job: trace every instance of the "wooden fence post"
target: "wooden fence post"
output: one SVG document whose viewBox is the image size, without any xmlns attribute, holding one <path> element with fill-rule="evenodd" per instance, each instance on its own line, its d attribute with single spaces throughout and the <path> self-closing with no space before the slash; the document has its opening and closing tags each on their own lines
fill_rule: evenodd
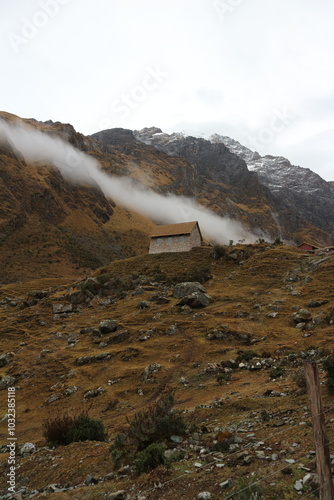
<svg viewBox="0 0 334 500">
<path fill-rule="evenodd" d="M 334 487 L 332 478 L 331 467 L 330 453 L 328 441 L 326 434 L 325 422 L 320 391 L 320 386 L 317 365 L 314 361 L 309 362 L 305 362 L 304 365 L 307 389 L 310 405 L 311 419 L 312 417 L 313 432 L 316 454 L 317 470 L 320 486 L 319 490 L 320 496 L 320 500 L 334 500 Z"/>
</svg>

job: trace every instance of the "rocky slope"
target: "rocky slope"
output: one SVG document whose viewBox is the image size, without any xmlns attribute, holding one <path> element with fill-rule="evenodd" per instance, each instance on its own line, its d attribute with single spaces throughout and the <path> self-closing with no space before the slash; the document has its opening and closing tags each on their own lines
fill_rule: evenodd
<svg viewBox="0 0 334 500">
<path fill-rule="evenodd" d="M 322 362 L 331 352 L 334 315 L 332 284 L 334 277 L 334 255 L 303 255 L 295 248 L 263 244 L 227 246 L 223 255 L 216 259 L 209 247 L 197 248 L 176 258 L 171 254 L 145 255 L 112 263 L 79 282 L 69 280 L 55 286 L 45 280 L 42 289 L 31 283 L 0 285 L 0 349 L 0 426 L 1 436 L 7 437 L 6 396 L 8 387 L 16 387 L 17 489 L 24 498 L 78 499 L 167 500 L 188 500 L 224 498 L 243 489 L 255 475 L 264 492 L 263 500 L 300 499 L 298 492 L 313 499 L 315 463 L 312 427 L 302 374 L 304 360 L 317 360 L 323 378 Z M 165 458 L 175 455 L 175 461 L 137 476 L 133 453 L 121 454 L 119 462 L 112 460 L 111 452 L 137 412 L 144 411 L 170 389 L 175 391 L 176 409 L 180 409 L 189 429 L 165 440 Z M 77 415 L 87 410 L 91 418 L 101 419 L 109 434 L 107 442 L 99 441 L 74 442 L 66 446 L 51 447 L 43 437 L 43 421 L 66 414 Z M 8 446 L 0 447 L 0 497 L 7 499 Z M 322 386 L 322 392 L 326 421 L 334 418 L 333 399 Z M 206 270 L 204 285 L 190 284 L 204 265 Z M 194 303 L 194 294 L 211 297 L 205 304 Z M 333 427 L 328 425 L 328 440 L 333 443 Z M 209 495 L 197 496 L 205 490 Z"/>
</svg>

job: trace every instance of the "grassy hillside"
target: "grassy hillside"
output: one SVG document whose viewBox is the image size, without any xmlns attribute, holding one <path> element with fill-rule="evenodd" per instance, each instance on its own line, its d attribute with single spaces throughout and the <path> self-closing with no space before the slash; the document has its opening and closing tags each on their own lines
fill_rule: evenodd
<svg viewBox="0 0 334 500">
<path fill-rule="evenodd" d="M 54 483 L 71 485 L 73 489 L 51 494 L 54 499 L 72 498 L 93 499 L 108 498 L 105 493 L 125 489 L 133 500 L 139 493 L 149 499 L 194 499 L 200 491 L 210 491 L 213 499 L 226 498 L 236 489 L 222 490 L 220 483 L 232 477 L 235 489 L 254 472 L 261 481 L 265 499 L 291 499 L 300 497 L 294 487 L 295 481 L 314 469 L 312 431 L 306 396 L 298 385 L 296 376 L 307 359 L 324 360 L 332 350 L 334 293 L 332 289 L 334 274 L 334 255 L 303 255 L 294 248 L 261 244 L 224 247 L 221 258 L 213 258 L 211 247 L 200 247 L 188 253 L 145 255 L 111 263 L 95 271 L 91 278 L 79 281 L 55 279 L 4 285 L 0 288 L 1 350 L 9 354 L 7 362 L 0 369 L 0 375 L 13 377 L 11 382 L 17 389 L 17 419 L 16 434 L 20 445 L 26 442 L 36 443 L 36 452 L 20 459 L 19 477 L 27 478 L 26 485 L 29 491 Z M 175 389 L 176 408 L 183 411 L 190 432 L 179 446 L 168 441 L 167 446 L 182 447 L 184 458 L 167 469 L 165 465 L 137 477 L 131 469 L 114 469 L 109 449 L 118 433 L 127 428 L 127 420 L 156 401 L 169 389 Z M 43 435 L 43 421 L 66 412 L 73 415 L 87 409 L 91 418 L 101 418 L 109 434 L 109 442 L 91 442 L 75 443 L 52 450 L 46 447 Z M 213 300 L 207 307 L 197 309 L 179 305 L 173 293 L 175 283 L 205 278 L 204 286 Z M 114 333 L 102 334 L 98 329 L 100 322 L 108 319 L 117 320 L 118 326 Z M 322 388 L 327 420 L 334 418 L 333 399 Z M 242 438 L 236 447 L 218 448 L 227 435 Z M 300 309 L 308 309 L 309 315 L 303 325 L 293 319 Z M 98 479 L 98 484 L 88 487 L 84 485 L 87 473 Z M 151 375 L 145 378 L 145 368 L 155 363 L 161 366 Z M 6 413 L 5 398 L 1 398 L 1 419 Z M 1 470 L 5 472 L 7 454 L 3 452 Z M 6 436 L 6 421 L 1 421 L 1 433 Z M 102 387 L 94 398 L 86 393 Z M 309 494 L 312 488 L 305 485 L 303 495 Z M 124 212 L 117 215 L 123 226 Z M 329 440 L 333 440 L 332 429 L 328 427 Z M 5 488 L 5 479 L 0 479 L 0 488 Z M 33 498 L 45 498 L 44 492 Z"/>
</svg>

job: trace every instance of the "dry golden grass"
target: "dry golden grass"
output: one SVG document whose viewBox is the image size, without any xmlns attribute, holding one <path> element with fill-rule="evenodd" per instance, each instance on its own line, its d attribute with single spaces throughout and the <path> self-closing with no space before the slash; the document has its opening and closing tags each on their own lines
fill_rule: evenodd
<svg viewBox="0 0 334 500">
<path fill-rule="evenodd" d="M 27 441 L 43 443 L 42 424 L 44 419 L 67 411 L 71 414 L 88 408 L 92 417 L 102 419 L 112 438 L 126 425 L 126 419 L 158 398 L 164 388 L 177 387 L 176 400 L 178 408 L 190 410 L 189 419 L 198 422 L 206 422 L 210 426 L 224 426 L 246 420 L 252 411 L 274 411 L 279 415 L 291 411 L 297 422 L 302 419 L 303 407 L 307 403 L 306 396 L 279 398 L 259 398 L 267 388 L 282 391 L 296 388 L 289 370 L 285 379 L 270 380 L 268 370 L 235 372 L 230 382 L 219 386 L 215 376 L 202 372 L 208 364 L 235 357 L 240 349 L 252 349 L 259 353 L 270 352 L 275 358 L 289 352 L 298 352 L 310 346 L 332 349 L 333 326 L 321 325 L 307 337 L 292 325 L 291 317 L 296 306 L 305 307 L 311 299 L 327 299 L 328 303 L 313 313 L 327 312 L 333 304 L 334 255 L 317 265 L 322 256 L 304 255 L 289 247 L 270 248 L 259 244 L 252 256 L 241 264 L 223 259 L 213 260 L 210 247 L 197 248 L 188 253 L 148 255 L 113 262 L 101 271 L 126 278 L 135 273 L 150 276 L 153 282 L 158 269 L 170 278 L 201 264 L 211 265 L 212 277 L 205 285 L 214 302 L 204 309 L 183 315 L 172 296 L 168 304 L 158 305 L 151 301 L 149 309 L 140 310 L 137 306 L 140 301 L 149 299 L 153 290 L 134 297 L 130 291 L 125 298 L 110 305 L 102 305 L 99 298 L 94 299 L 90 307 L 80 307 L 78 312 L 60 321 L 53 321 L 52 303 L 64 301 L 72 280 L 43 280 L 0 287 L 0 299 L 6 296 L 19 297 L 36 288 L 58 287 L 53 294 L 32 307 L 20 311 L 15 308 L 1 309 L 0 319 L 2 351 L 16 353 L 12 363 L 0 369 L 0 374 L 17 375 L 17 436 L 20 444 Z M 111 472 L 106 443 L 97 447 L 92 443 L 74 444 L 58 449 L 52 455 L 63 457 L 52 470 L 46 463 L 27 458 L 22 461 L 22 473 L 31 477 L 31 486 L 40 487 L 62 479 L 62 483 L 84 480 L 86 473 Z M 131 333 L 127 341 L 101 348 L 91 334 L 79 334 L 81 328 L 97 327 L 100 321 L 109 318 L 119 321 L 119 330 L 126 329 Z M 304 453 L 313 448 L 311 430 L 297 426 L 281 438 L 275 437 L 276 427 L 271 427 L 273 450 L 278 439 L 281 448 L 299 440 Z M 236 341 L 208 340 L 206 334 L 222 324 L 228 324 L 231 330 L 252 335 L 261 341 L 250 347 Z M 82 356 L 94 355 L 108 351 L 114 355 L 109 361 L 78 366 L 75 360 Z M 143 383 L 142 376 L 145 367 L 155 361 L 164 367 L 154 377 L 154 383 Z M 79 389 L 74 395 L 61 397 L 53 403 L 46 403 L 51 394 L 64 392 L 66 388 L 74 385 Z M 84 402 L 83 393 L 103 385 L 106 390 L 105 394 Z M 299 282 L 292 283 L 299 295 L 293 296 L 285 277 L 292 274 L 298 275 Z M 73 347 L 68 347 L 67 336 L 78 333 L 79 342 Z M 218 408 L 202 408 L 213 403 L 216 398 L 224 398 L 224 404 Z M 268 439 L 268 427 L 257 433 L 257 439 Z M 277 318 L 268 318 L 274 304 L 279 306 Z M 152 336 L 145 343 L 139 339 L 149 330 L 154 330 Z M 176 324 L 176 333 L 170 336 L 167 329 Z M 82 498 L 93 498 L 88 491 L 82 490 Z M 324 395 L 326 405 L 332 406 L 331 397 Z M 186 386 L 179 382 L 181 375 L 189 381 Z M 0 415 L 6 413 L 3 400 Z M 87 457 L 78 465 L 78 457 Z M 199 484 L 205 484 L 204 477 L 199 478 Z M 104 491 L 100 484 L 95 491 Z M 108 386 L 109 379 L 117 382 Z M 7 431 L 3 422 L 1 432 Z M 112 401 L 111 409 L 104 411 Z M 253 309 L 258 303 L 261 309 Z"/>
</svg>

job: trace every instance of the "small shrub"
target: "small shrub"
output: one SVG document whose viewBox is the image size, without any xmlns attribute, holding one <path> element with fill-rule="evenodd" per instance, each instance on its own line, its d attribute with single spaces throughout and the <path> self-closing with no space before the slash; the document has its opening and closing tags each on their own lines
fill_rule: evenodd
<svg viewBox="0 0 334 500">
<path fill-rule="evenodd" d="M 56 445 L 63 445 L 67 444 L 67 435 L 69 431 L 74 425 L 75 418 L 66 414 L 65 415 L 51 419 L 48 419 L 43 422 L 43 426 L 44 430 L 43 435 L 46 439 L 49 444 L 53 446 Z"/>
<path fill-rule="evenodd" d="M 297 371 L 293 376 L 293 380 L 300 389 L 302 389 L 303 393 L 306 393 L 306 381 L 305 372 L 303 368 L 298 370 Z"/>
<path fill-rule="evenodd" d="M 204 265 L 195 266 L 189 269 L 188 271 L 173 277 L 170 281 L 170 284 L 173 284 L 181 282 L 196 282 L 203 283 L 210 279 L 212 275 L 210 266 L 203 264 Z"/>
<path fill-rule="evenodd" d="M 104 284 L 110 281 L 111 277 L 109 273 L 104 273 L 97 276 L 96 277 L 96 278 L 99 283 Z"/>
<path fill-rule="evenodd" d="M 326 359 L 323 363 L 323 367 L 325 370 L 327 375 L 326 384 L 327 389 L 329 394 L 333 395 L 334 393 L 334 355 L 332 355 Z"/>
<path fill-rule="evenodd" d="M 245 350 L 247 351 L 240 350 L 242 351 L 238 351 L 238 355 L 236 359 L 237 364 L 238 363 L 246 361 L 247 362 L 251 361 L 254 357 L 258 357 L 258 353 L 252 350 Z"/>
<path fill-rule="evenodd" d="M 183 435 L 186 430 L 186 425 L 182 415 L 179 412 L 173 411 L 174 399 L 172 392 L 166 394 L 154 405 L 145 410 L 136 413 L 132 421 L 129 422 L 129 428 L 127 432 L 128 436 L 135 442 L 138 450 L 142 450 L 152 443 L 160 441 L 164 439 L 168 439 L 173 435 Z"/>
<path fill-rule="evenodd" d="M 124 448 L 124 450 L 120 450 L 116 448 L 110 450 L 111 452 L 111 457 L 113 464 L 115 470 L 116 468 L 116 470 L 120 468 L 124 460 L 127 456 L 127 452 Z"/>
<path fill-rule="evenodd" d="M 114 442 L 110 448 L 111 458 L 115 469 L 116 469 L 120 468 L 123 462 L 128 455 L 128 451 L 127 447 L 128 441 L 128 437 L 125 433 L 121 433 L 116 436 Z"/>
<path fill-rule="evenodd" d="M 79 415 L 74 417 L 67 414 L 62 416 L 48 419 L 43 422 L 43 426 L 44 430 L 43 435 L 51 446 L 62 445 L 67 445 L 72 442 L 89 440 L 96 441 L 105 441 L 107 437 L 102 421 L 92 419 L 84 412 Z"/>
<path fill-rule="evenodd" d="M 231 373 L 229 372 L 226 373 L 224 372 L 220 373 L 218 373 L 216 379 L 219 384 L 221 384 L 223 383 L 231 380 Z"/>
<path fill-rule="evenodd" d="M 86 415 L 81 415 L 75 419 L 75 424 L 69 431 L 67 435 L 67 440 L 70 442 L 84 441 L 88 440 L 93 441 L 105 441 L 107 436 L 104 427 L 103 422 L 99 420 L 95 420 L 90 418 Z"/>
<path fill-rule="evenodd" d="M 278 367 L 273 367 L 270 372 L 270 378 L 275 379 L 283 376 L 284 375 L 284 371 L 281 367 L 277 366 Z"/>
<path fill-rule="evenodd" d="M 218 259 L 225 256 L 226 254 L 226 248 L 223 246 L 219 244 L 215 244 L 213 247 L 212 252 L 212 256 L 214 259 Z"/>
<path fill-rule="evenodd" d="M 276 237 L 273 243 L 274 246 L 278 246 L 283 245 L 283 242 L 280 237 Z"/>
<path fill-rule="evenodd" d="M 168 458 L 165 458 L 165 462 L 164 462 L 167 468 L 170 468 L 173 462 L 178 462 L 184 459 L 185 455 L 185 454 L 184 450 L 180 449 L 179 450 L 175 450 L 173 454 Z"/>
<path fill-rule="evenodd" d="M 244 480 L 246 479 L 240 479 L 236 484 L 234 488 L 235 493 L 232 494 L 231 497 L 234 500 L 263 500 L 263 488 L 253 479 Z"/>
<path fill-rule="evenodd" d="M 165 462 L 164 452 L 166 447 L 162 444 L 152 443 L 143 450 L 137 453 L 134 462 L 135 467 L 138 474 L 149 471 L 154 469 Z"/>
</svg>

